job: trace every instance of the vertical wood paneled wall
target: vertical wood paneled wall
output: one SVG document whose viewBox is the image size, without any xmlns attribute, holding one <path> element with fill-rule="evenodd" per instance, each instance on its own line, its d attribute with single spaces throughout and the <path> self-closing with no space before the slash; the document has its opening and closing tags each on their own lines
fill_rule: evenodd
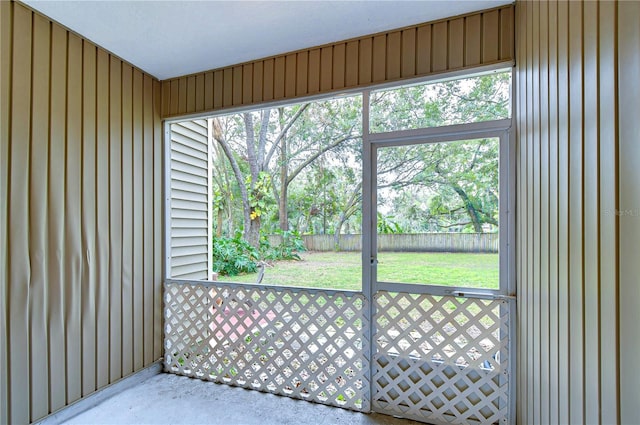
<svg viewBox="0 0 640 425">
<path fill-rule="evenodd" d="M 618 319 L 620 326 L 619 333 L 620 343 L 619 347 L 620 357 L 619 369 L 620 379 L 619 387 L 620 395 L 620 423 L 640 423 L 640 363 L 637 355 L 640 351 L 640 181 L 640 38 L 640 2 L 621 2 L 618 7 L 617 41 L 618 45 L 618 78 L 619 94 L 618 105 L 619 117 L 618 137 L 619 141 L 618 148 L 619 185 L 617 193 L 618 198 L 619 256 L 619 292 Z"/>
<path fill-rule="evenodd" d="M 0 302 L 2 341 L 0 371 L 0 423 L 30 423 L 161 358 L 162 186 L 160 83 L 148 75 L 18 3 L 2 1 L 0 7 L 2 39 L 1 54 L 0 188 L 2 195 L 0 244 L 2 257 Z"/>
<path fill-rule="evenodd" d="M 511 5 L 491 10 L 392 31 L 299 51 L 246 63 L 162 81 L 162 117 L 169 117 L 206 112 L 228 108 L 307 96 L 459 70 L 511 61 L 514 57 L 514 7 Z"/>
<path fill-rule="evenodd" d="M 637 82 L 640 71 L 640 6 L 637 2 L 583 1 L 523 2 L 516 3 L 516 50 L 517 54 L 516 101 L 518 164 L 517 187 L 518 370 L 517 383 L 518 424 L 637 423 L 640 403 L 640 369 L 637 357 L 640 347 L 640 263 L 638 256 L 640 240 L 640 87 Z"/>
</svg>

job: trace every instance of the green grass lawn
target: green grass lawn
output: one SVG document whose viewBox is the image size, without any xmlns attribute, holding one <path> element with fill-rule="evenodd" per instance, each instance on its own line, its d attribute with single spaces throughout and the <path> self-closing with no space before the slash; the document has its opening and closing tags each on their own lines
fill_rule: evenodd
<svg viewBox="0 0 640 425">
<path fill-rule="evenodd" d="M 378 255 L 378 281 L 402 283 L 427 284 L 497 289 L 499 269 L 498 254 L 436 253 L 397 253 L 383 252 Z M 301 252 L 302 261 L 279 261 L 266 269 L 262 284 L 355 290 L 361 290 L 361 254 L 357 252 Z M 248 274 L 234 277 L 221 276 L 218 280 L 248 283 L 256 282 L 257 274 Z"/>
</svg>

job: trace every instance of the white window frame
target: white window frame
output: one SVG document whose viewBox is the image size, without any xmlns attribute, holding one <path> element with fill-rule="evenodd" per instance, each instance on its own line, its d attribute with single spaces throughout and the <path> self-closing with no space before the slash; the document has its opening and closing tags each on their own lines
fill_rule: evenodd
<svg viewBox="0 0 640 425">
<path fill-rule="evenodd" d="M 515 171 L 513 166 L 515 149 L 511 146 L 510 139 L 511 119 L 415 130 L 406 130 L 374 134 L 366 134 L 364 138 L 363 149 L 370 152 L 363 153 L 368 165 L 364 167 L 366 175 L 363 187 L 363 215 L 363 222 L 369 224 L 363 233 L 370 236 L 363 245 L 363 263 L 377 264 L 376 178 L 377 170 L 377 149 L 384 147 L 393 147 L 491 138 L 499 139 L 499 191 L 500 195 L 499 210 L 499 253 L 500 273 L 499 289 L 488 289 L 434 285 L 379 282 L 376 275 L 376 268 L 372 267 L 371 276 L 366 278 L 372 283 L 371 291 L 384 290 L 399 290 L 418 293 L 427 292 L 434 295 L 457 295 L 491 297 L 509 296 L 513 291 L 511 277 L 514 273 L 511 261 L 515 259 L 510 253 L 509 248 L 514 246 L 513 237 L 515 231 L 513 193 L 516 187 L 513 183 Z M 368 217 L 364 217 L 364 212 L 368 212 Z"/>
</svg>

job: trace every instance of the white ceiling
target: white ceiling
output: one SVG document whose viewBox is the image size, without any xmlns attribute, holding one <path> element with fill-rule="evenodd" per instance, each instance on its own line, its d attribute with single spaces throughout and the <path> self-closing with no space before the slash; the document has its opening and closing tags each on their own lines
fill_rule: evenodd
<svg viewBox="0 0 640 425">
<path fill-rule="evenodd" d="M 96 43 L 161 80 L 248 61 L 300 49 L 484 9 L 510 3 L 510 0 L 456 0 L 336 1 L 241 1 L 143 1 L 123 0 L 101 1 L 55 0 L 22 0 L 28 5 Z"/>
</svg>

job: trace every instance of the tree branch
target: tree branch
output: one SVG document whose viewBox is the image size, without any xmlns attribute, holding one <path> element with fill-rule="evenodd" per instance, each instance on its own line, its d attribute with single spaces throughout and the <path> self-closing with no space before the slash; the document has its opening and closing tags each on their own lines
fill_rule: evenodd
<svg viewBox="0 0 640 425">
<path fill-rule="evenodd" d="M 243 113 L 243 118 L 245 126 L 246 142 L 248 161 L 250 167 L 251 177 L 251 189 L 253 190 L 256 181 L 258 177 L 259 172 L 256 154 L 255 145 L 255 137 L 253 125 L 253 118 L 251 113 Z"/>
<path fill-rule="evenodd" d="M 289 121 L 282 129 L 276 138 L 271 147 L 266 157 L 265 165 L 269 163 L 274 153 L 278 146 L 280 141 L 285 135 L 291 127 L 298 119 L 307 108 L 310 104 L 308 103 L 301 106 L 300 108 Z"/>
<path fill-rule="evenodd" d="M 230 147 L 222 134 L 221 126 L 218 118 L 213 118 L 213 135 L 215 140 L 219 143 L 231 165 L 233 171 L 239 187 L 242 197 L 244 214 L 245 232 L 247 232 L 249 228 L 251 219 L 250 218 L 250 207 L 248 194 L 243 175 Z"/>
<path fill-rule="evenodd" d="M 449 225 L 439 224 L 438 222 L 438 227 L 447 228 L 449 228 L 459 226 L 463 226 L 468 224 L 472 224 L 474 223 L 470 221 L 468 222 L 461 222 L 463 223 L 457 222 Z"/>
<path fill-rule="evenodd" d="M 342 138 L 335 141 L 331 144 L 324 147 L 312 155 L 289 174 L 287 181 L 287 185 L 307 166 L 314 161 L 323 154 L 337 146 L 346 141 L 354 138 L 354 136 L 349 136 Z"/>
<path fill-rule="evenodd" d="M 263 110 L 262 115 L 261 126 L 259 134 L 258 159 L 257 164 L 260 171 L 265 171 L 268 160 L 265 163 L 265 152 L 266 148 L 268 127 L 271 111 L 271 109 Z"/>
</svg>

